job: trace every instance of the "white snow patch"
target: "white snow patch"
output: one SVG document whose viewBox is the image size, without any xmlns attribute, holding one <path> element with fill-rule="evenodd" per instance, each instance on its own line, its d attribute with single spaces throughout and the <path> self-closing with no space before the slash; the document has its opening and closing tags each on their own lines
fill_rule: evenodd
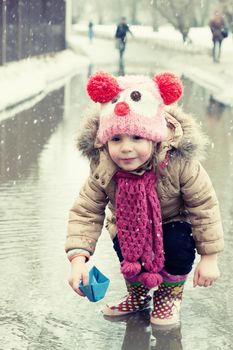
<svg viewBox="0 0 233 350">
<path fill-rule="evenodd" d="M 0 112 L 8 108 L 23 102 L 27 103 L 28 100 L 34 97 L 40 101 L 40 97 L 60 84 L 64 84 L 64 80 L 68 79 L 75 72 L 80 71 L 81 67 L 87 64 L 88 60 L 84 57 L 75 55 L 71 50 L 66 50 L 56 54 L 29 58 L 20 61 L 8 63 L 8 64 L 0 68 L 0 89 L 1 93 L 0 106 Z M 5 115 L 4 113 L 0 115 L 0 120 L 5 119 L 9 114 L 5 111 Z"/>
</svg>

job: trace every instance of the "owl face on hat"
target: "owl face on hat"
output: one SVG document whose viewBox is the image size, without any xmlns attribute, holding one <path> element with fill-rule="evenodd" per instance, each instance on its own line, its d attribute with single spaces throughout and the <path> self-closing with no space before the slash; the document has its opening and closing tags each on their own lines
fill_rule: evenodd
<svg viewBox="0 0 233 350">
<path fill-rule="evenodd" d="M 87 90 L 89 95 L 94 102 L 99 102 L 101 105 L 98 134 L 97 135 L 100 142 L 104 144 L 108 141 L 115 135 L 123 134 L 136 135 L 155 142 L 163 141 L 166 137 L 167 131 L 166 122 L 164 116 L 164 108 L 166 104 L 170 104 L 178 100 L 182 94 L 182 84 L 172 73 L 164 73 L 156 76 L 152 79 L 145 76 L 135 76 L 115 77 L 107 73 L 100 72 L 90 77 L 87 86 Z"/>
</svg>

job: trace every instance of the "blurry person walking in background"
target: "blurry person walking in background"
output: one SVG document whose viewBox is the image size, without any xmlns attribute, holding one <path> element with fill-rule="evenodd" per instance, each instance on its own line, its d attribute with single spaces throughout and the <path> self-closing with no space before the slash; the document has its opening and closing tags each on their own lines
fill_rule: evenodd
<svg viewBox="0 0 233 350">
<path fill-rule="evenodd" d="M 227 37 L 228 35 L 228 29 L 225 22 L 224 18 L 220 12 L 216 11 L 214 15 L 210 21 L 209 22 L 209 26 L 211 30 L 212 34 L 213 46 L 212 54 L 213 60 L 214 62 L 218 62 L 220 61 L 221 51 L 221 46 L 223 39 Z"/>
<path fill-rule="evenodd" d="M 93 23 L 91 20 L 88 25 L 88 34 L 89 42 L 92 43 L 93 38 L 94 34 L 93 27 Z"/>
<path fill-rule="evenodd" d="M 120 56 L 120 60 L 122 60 L 126 45 L 126 40 L 128 31 L 131 35 L 133 35 L 131 31 L 130 30 L 129 26 L 127 23 L 126 17 L 122 17 L 119 24 L 118 24 L 115 35 L 116 41 L 116 47 L 119 51 Z"/>
</svg>

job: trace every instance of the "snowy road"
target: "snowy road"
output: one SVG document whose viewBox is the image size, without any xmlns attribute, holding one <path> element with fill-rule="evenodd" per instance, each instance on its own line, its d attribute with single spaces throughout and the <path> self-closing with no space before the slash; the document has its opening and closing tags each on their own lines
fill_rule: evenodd
<svg viewBox="0 0 233 350">
<path fill-rule="evenodd" d="M 167 350 L 229 350 L 233 349 L 232 338 L 233 317 L 232 310 L 233 288 L 232 279 L 233 269 L 232 259 L 233 241 L 232 237 L 233 223 L 233 180 L 233 114 L 232 110 L 213 100 L 207 91 L 184 78 L 185 94 L 182 102 L 186 110 L 195 114 L 212 140 L 208 156 L 204 164 L 211 176 L 220 200 L 226 239 L 226 249 L 220 258 L 221 278 L 216 285 L 208 289 L 192 289 L 192 276 L 187 282 L 182 312 L 182 328 L 165 333 L 151 329 L 146 313 L 129 317 L 118 322 L 110 322 L 102 317 L 101 310 L 106 301 L 117 299 L 124 294 L 124 283 L 119 277 L 117 260 L 112 254 L 111 242 L 106 231 L 104 231 L 92 262 L 98 266 L 111 280 L 109 291 L 104 301 L 92 304 L 74 294 L 67 283 L 69 267 L 64 251 L 64 244 L 68 209 L 88 173 L 88 164 L 76 152 L 74 145 L 75 132 L 80 126 L 82 110 L 86 104 L 85 85 L 89 67 L 84 71 L 75 77 L 65 87 L 53 92 L 43 100 L 32 108 L 0 123 L 0 138 L 1 178 L 0 182 L 1 202 L 0 240 L 1 244 L 0 257 L 0 306 L 1 310 L 0 333 L 0 350 L 46 350 L 50 349 L 61 350 L 75 349 L 100 350 L 110 349 L 115 350 Z M 115 74 L 118 68 L 112 63 L 108 68 Z M 148 65 L 139 67 L 141 73 L 148 72 Z M 135 72 L 135 67 L 129 66 L 125 68 L 130 72 Z M 103 68 L 97 62 L 91 69 Z"/>
</svg>

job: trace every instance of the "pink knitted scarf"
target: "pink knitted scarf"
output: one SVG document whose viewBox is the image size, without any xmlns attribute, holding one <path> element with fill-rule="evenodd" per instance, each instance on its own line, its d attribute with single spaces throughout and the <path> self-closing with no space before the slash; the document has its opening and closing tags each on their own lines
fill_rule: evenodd
<svg viewBox="0 0 233 350">
<path fill-rule="evenodd" d="M 161 213 L 160 205 L 155 188 L 157 180 L 156 176 L 153 170 L 149 170 L 142 175 L 136 175 L 123 171 L 119 171 L 115 174 L 117 181 L 116 206 L 116 222 L 118 233 L 118 237 L 121 250 L 124 259 L 121 265 L 121 271 L 126 279 L 134 278 L 134 280 L 143 282 L 145 286 L 150 289 L 158 285 L 162 282 L 162 278 L 159 273 L 163 267 L 164 262 L 163 245 L 163 239 Z M 141 273 L 142 265 L 146 271 Z"/>
</svg>

